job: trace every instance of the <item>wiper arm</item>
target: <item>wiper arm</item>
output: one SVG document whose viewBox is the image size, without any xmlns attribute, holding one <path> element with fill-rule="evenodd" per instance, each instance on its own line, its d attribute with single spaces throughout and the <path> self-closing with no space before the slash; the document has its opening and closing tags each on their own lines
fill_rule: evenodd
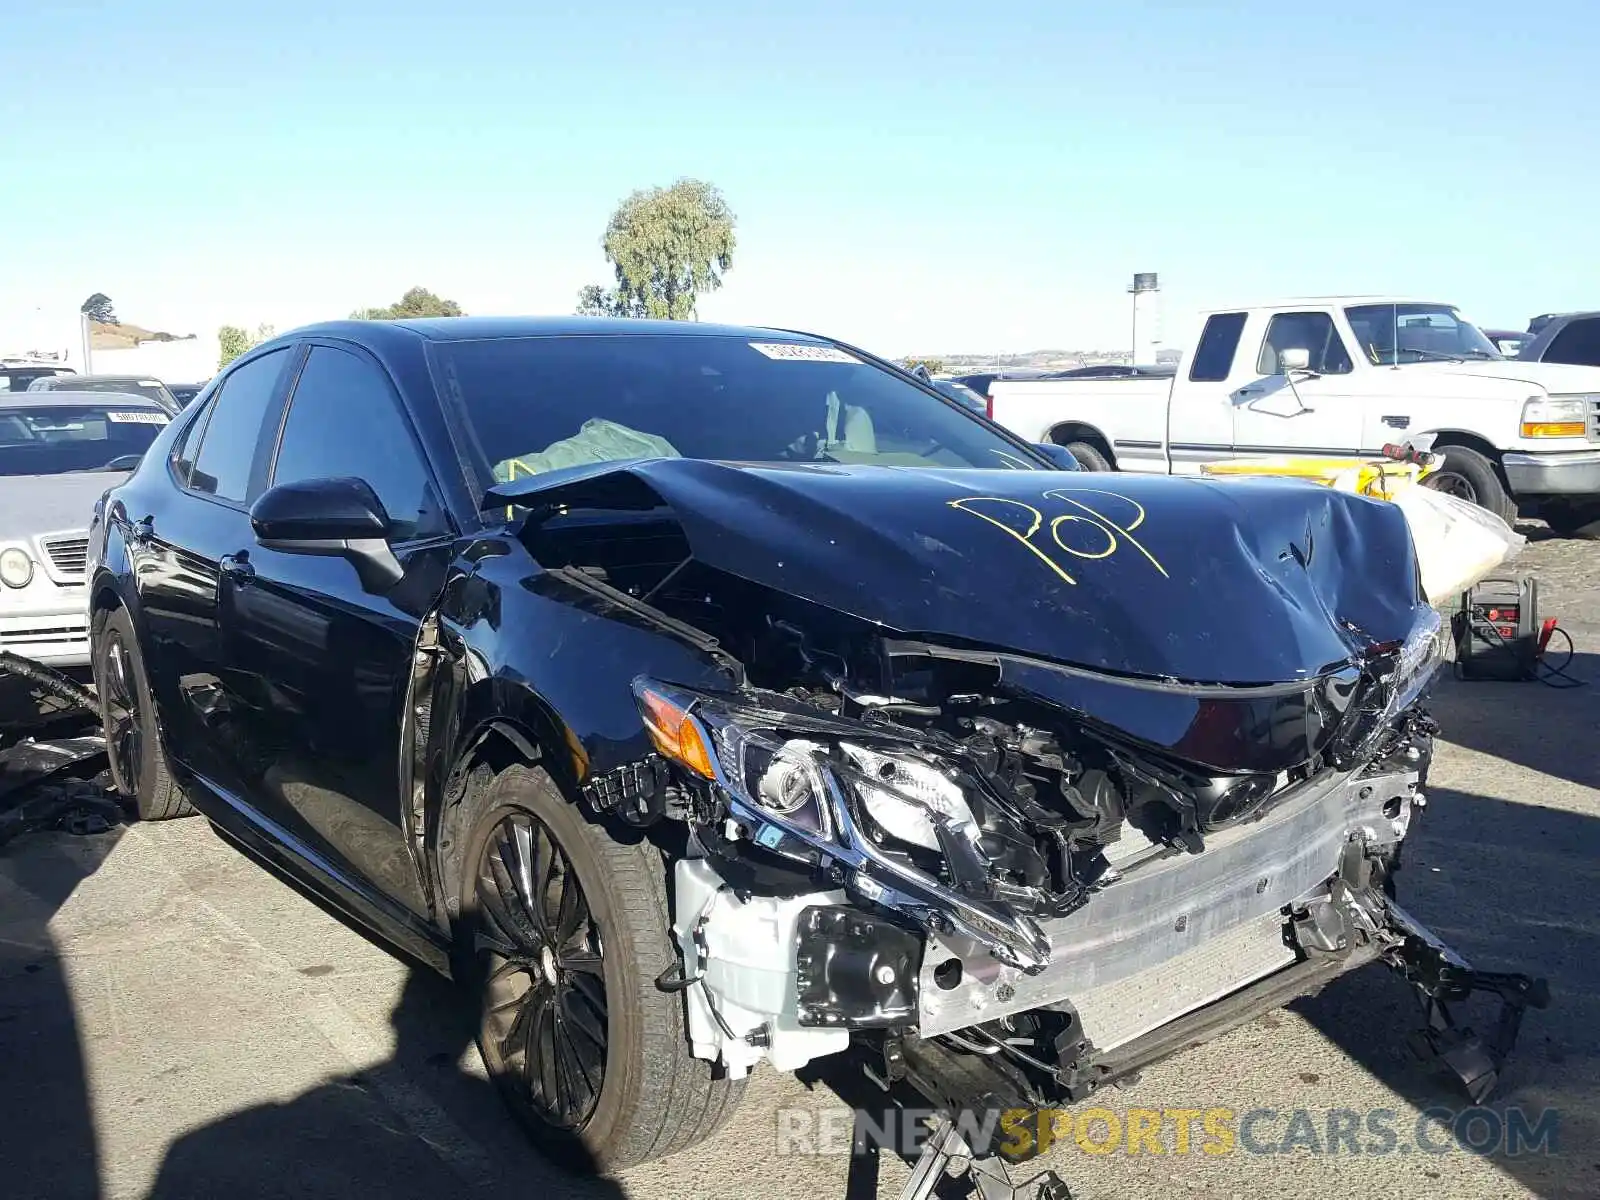
<svg viewBox="0 0 1600 1200">
<path fill-rule="evenodd" d="M 1445 361 L 1463 363 L 1466 359 L 1457 354 L 1429 350 L 1409 348 L 1402 348 L 1398 350 L 1391 350 L 1379 351 L 1380 357 L 1385 354 L 1389 355 L 1391 359 L 1390 365 L 1401 365 L 1400 355 L 1417 355 L 1417 361 Z"/>
</svg>

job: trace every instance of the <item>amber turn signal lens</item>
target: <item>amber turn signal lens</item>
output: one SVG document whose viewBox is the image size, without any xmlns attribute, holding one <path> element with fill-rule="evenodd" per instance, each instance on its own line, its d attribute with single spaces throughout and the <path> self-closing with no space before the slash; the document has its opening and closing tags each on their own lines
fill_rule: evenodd
<svg viewBox="0 0 1600 1200">
<path fill-rule="evenodd" d="M 1526 438 L 1583 437 L 1586 433 L 1585 423 L 1581 421 L 1571 422 L 1523 422 L 1521 426 L 1521 435 Z"/>
<path fill-rule="evenodd" d="M 708 780 L 716 777 L 711 753 L 699 726 L 683 708 L 653 691 L 645 688 L 640 694 L 647 729 L 658 752 Z"/>
</svg>

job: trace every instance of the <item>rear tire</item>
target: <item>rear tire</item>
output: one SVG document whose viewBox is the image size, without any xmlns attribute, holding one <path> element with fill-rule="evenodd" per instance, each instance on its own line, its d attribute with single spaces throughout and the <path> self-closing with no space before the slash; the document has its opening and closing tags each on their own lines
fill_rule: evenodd
<svg viewBox="0 0 1600 1200">
<path fill-rule="evenodd" d="M 1482 507 L 1498 516 L 1512 527 L 1517 521 L 1517 506 L 1501 481 L 1495 463 L 1480 452 L 1464 446 L 1448 445 L 1437 451 L 1443 460 L 1440 469 L 1425 480 L 1425 485 L 1442 492 L 1453 495 Z"/>
<path fill-rule="evenodd" d="M 159 723 L 135 630 L 127 610 L 119 607 L 100 618 L 93 642 L 92 668 L 112 778 L 123 798 L 133 804 L 141 821 L 159 821 L 194 815 L 194 809 L 169 772 L 162 745 Z"/>
<path fill-rule="evenodd" d="M 552 1158 L 576 1172 L 609 1174 L 681 1151 L 713 1135 L 734 1112 L 747 1081 L 727 1079 L 690 1053 L 682 998 L 657 988 L 655 980 L 680 960 L 671 942 L 662 856 L 647 840 L 623 845 L 587 819 L 543 770 L 518 765 L 502 771 L 475 802 L 461 870 L 460 970 L 478 1008 L 478 1046 L 489 1074 L 533 1140 Z"/>
<path fill-rule="evenodd" d="M 1097 472 L 1110 472 L 1114 470 L 1112 463 L 1103 451 L 1094 444 L 1083 441 L 1073 441 L 1065 445 L 1084 471 Z"/>
</svg>

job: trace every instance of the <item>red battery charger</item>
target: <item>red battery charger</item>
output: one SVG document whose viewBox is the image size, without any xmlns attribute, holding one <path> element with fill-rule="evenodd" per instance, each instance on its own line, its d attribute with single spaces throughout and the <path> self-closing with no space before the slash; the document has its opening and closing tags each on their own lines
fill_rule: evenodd
<svg viewBox="0 0 1600 1200">
<path fill-rule="evenodd" d="M 1456 674 L 1464 680 L 1530 681 L 1538 677 L 1538 666 L 1557 621 L 1553 618 L 1540 622 L 1537 581 L 1530 577 L 1484 579 L 1461 595 L 1459 611 L 1452 616 L 1452 633 L 1455 646 Z"/>
</svg>

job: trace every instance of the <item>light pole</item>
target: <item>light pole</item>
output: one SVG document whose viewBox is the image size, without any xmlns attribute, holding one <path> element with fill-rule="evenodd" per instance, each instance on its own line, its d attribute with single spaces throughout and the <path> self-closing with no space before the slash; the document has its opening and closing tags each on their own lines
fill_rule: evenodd
<svg viewBox="0 0 1600 1200">
<path fill-rule="evenodd" d="M 1146 338 L 1153 338 L 1153 326 L 1157 317 L 1156 306 L 1159 289 L 1157 272 L 1142 272 L 1134 274 L 1132 283 L 1127 290 L 1133 296 L 1130 365 L 1140 365 L 1141 342 L 1140 337 L 1141 325 L 1145 330 Z M 1153 363 L 1154 357 L 1153 351 L 1149 358 Z"/>
</svg>

